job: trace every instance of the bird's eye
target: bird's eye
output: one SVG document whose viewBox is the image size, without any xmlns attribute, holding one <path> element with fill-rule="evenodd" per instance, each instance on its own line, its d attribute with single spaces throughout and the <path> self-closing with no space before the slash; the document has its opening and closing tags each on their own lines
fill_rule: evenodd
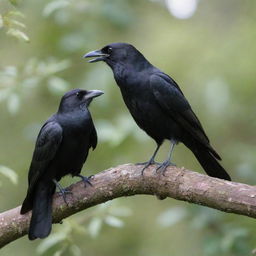
<svg viewBox="0 0 256 256">
<path fill-rule="evenodd" d="M 110 54 L 111 54 L 113 49 L 110 47 L 107 48 L 107 53 Z"/>
<path fill-rule="evenodd" d="M 83 97 L 82 93 L 81 92 L 77 92 L 76 95 L 78 98 L 79 99 L 81 100 Z"/>
</svg>

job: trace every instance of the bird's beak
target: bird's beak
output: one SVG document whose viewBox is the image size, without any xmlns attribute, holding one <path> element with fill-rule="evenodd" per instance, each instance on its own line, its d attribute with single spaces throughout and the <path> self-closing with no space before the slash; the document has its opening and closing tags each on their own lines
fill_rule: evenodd
<svg viewBox="0 0 256 256">
<path fill-rule="evenodd" d="M 84 55 L 83 58 L 86 58 L 97 57 L 87 61 L 90 63 L 101 61 L 104 61 L 107 56 L 108 58 L 109 54 L 104 53 L 100 50 L 95 50 L 97 51 L 92 51 Z"/>
<path fill-rule="evenodd" d="M 87 100 L 89 98 L 94 98 L 99 96 L 103 94 L 104 94 L 104 92 L 99 90 L 92 90 L 88 91 L 88 93 L 86 95 Z"/>
</svg>

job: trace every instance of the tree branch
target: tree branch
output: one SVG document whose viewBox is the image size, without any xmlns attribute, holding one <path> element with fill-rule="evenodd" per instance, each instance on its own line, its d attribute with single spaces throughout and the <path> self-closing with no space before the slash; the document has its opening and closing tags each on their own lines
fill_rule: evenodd
<svg viewBox="0 0 256 256">
<path fill-rule="evenodd" d="M 214 178 L 184 169 L 184 168 L 169 167 L 164 176 L 160 174 L 156 175 L 154 171 L 156 166 L 151 166 L 144 172 L 144 176 L 141 176 L 141 166 L 137 166 L 130 164 L 125 164 L 104 171 L 94 176 L 91 181 L 93 186 L 88 186 L 85 188 L 83 182 L 79 182 L 69 187 L 73 194 L 67 196 L 68 205 L 65 204 L 61 196 L 57 194 L 54 195 L 53 208 L 53 222 L 58 223 L 63 219 L 82 210 L 118 197 L 129 196 L 140 194 L 156 195 L 160 199 L 164 199 L 168 197 L 203 205 L 226 212 L 234 213 L 256 218 L 256 187 L 244 184 L 226 181 Z M 0 214 L 0 248 L 9 243 L 27 234 L 31 214 L 30 212 L 24 215 L 19 215 L 20 206 L 4 212 Z"/>
</svg>

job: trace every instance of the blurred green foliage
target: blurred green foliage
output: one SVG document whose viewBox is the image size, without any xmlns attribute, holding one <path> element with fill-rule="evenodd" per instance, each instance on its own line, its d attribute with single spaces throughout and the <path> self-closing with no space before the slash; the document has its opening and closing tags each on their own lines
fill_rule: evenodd
<svg viewBox="0 0 256 256">
<path fill-rule="evenodd" d="M 131 215 L 131 210 L 127 207 L 118 205 L 115 200 L 101 205 L 95 207 L 90 213 L 86 214 L 79 214 L 79 216 L 73 217 L 68 218 L 58 230 L 52 235 L 43 240 L 38 247 L 37 251 L 39 255 L 48 255 L 54 252 L 57 256 L 66 253 L 73 255 L 83 255 L 82 251 L 74 238 L 75 235 L 84 236 L 84 237 L 88 236 L 94 239 L 97 239 L 104 224 L 116 228 L 120 228 L 124 227 L 125 223 L 119 217 L 127 217 Z"/>
<path fill-rule="evenodd" d="M 3 1 L 1 2 L 0 11 L 0 29 L 4 29 L 6 30 L 6 34 L 14 37 L 20 40 L 25 42 L 29 42 L 30 40 L 28 36 L 24 31 L 26 29 L 26 25 L 22 22 L 25 17 L 22 12 L 18 11 L 15 7 L 18 4 L 16 0 L 10 0 L 8 1 Z"/>
<path fill-rule="evenodd" d="M 66 91 L 73 88 L 101 89 L 106 92 L 103 97 L 92 104 L 91 109 L 98 132 L 99 144 L 96 150 L 90 154 L 84 168 L 84 174 L 89 175 L 118 164 L 129 162 L 140 162 L 148 159 L 152 153 L 155 145 L 135 124 L 124 105 L 110 69 L 102 63 L 88 64 L 82 58 L 84 53 L 101 47 L 108 43 L 120 41 L 133 43 L 155 65 L 169 74 L 177 81 L 199 117 L 214 146 L 223 158 L 223 164 L 235 181 L 244 182 L 253 185 L 256 181 L 255 171 L 256 167 L 256 119 L 255 115 L 256 103 L 255 99 L 256 91 L 255 61 L 256 51 L 256 5 L 253 0 L 237 1 L 157 0 L 153 1 L 143 0 L 57 0 L 53 1 L 11 0 L 1 0 L 0 5 L 0 112 L 0 159 L 1 199 L 0 210 L 4 211 L 21 203 L 25 195 L 27 186 L 27 175 L 36 136 L 45 119 L 57 109 L 61 95 Z M 160 201 L 148 196 L 139 196 L 130 198 L 123 198 L 89 209 L 67 219 L 60 225 L 54 225 L 52 234 L 45 240 L 31 242 L 25 237 L 10 244 L 1 250 L 1 255 L 75 255 L 117 255 L 178 256 L 182 255 L 207 256 L 237 256 L 252 255 L 256 246 L 255 220 L 245 217 L 227 214 L 214 210 L 169 199 Z M 196 170 L 202 170 L 191 153 L 184 146 L 180 145 L 175 148 L 174 157 L 177 165 Z M 167 143 L 161 150 L 158 161 L 165 159 L 168 149 Z M 76 180 L 68 177 L 63 179 L 62 184 L 68 185 Z"/>
<path fill-rule="evenodd" d="M 70 64 L 69 60 L 57 61 L 53 58 L 43 61 L 33 58 L 28 60 L 28 62 L 22 65 L 20 69 L 15 66 L 8 66 L 4 67 L 2 71 L 0 71 L 0 101 L 6 101 L 8 110 L 10 114 L 17 114 L 20 108 L 20 102 L 22 97 L 27 95 L 36 87 L 43 83 L 46 83 L 50 92 L 55 93 L 61 95 L 65 93 L 69 88 L 68 82 L 65 80 L 55 75 L 57 73 L 68 68 Z"/>
</svg>

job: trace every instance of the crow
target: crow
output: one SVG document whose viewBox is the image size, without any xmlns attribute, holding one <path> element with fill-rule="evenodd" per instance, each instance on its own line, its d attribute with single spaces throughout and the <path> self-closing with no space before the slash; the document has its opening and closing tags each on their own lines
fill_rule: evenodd
<svg viewBox="0 0 256 256">
<path fill-rule="evenodd" d="M 167 160 L 162 163 L 156 170 L 164 174 L 167 166 L 172 165 L 171 158 L 174 146 L 180 141 L 191 150 L 208 175 L 228 180 L 232 179 L 219 163 L 220 157 L 210 144 L 210 142 L 201 124 L 177 83 L 169 76 L 151 64 L 135 47 L 130 44 L 124 43 L 112 43 L 104 47 L 100 50 L 92 51 L 84 55 L 84 58 L 94 58 L 87 62 L 94 62 L 103 61 L 112 69 L 115 80 L 121 91 L 122 97 L 132 116 L 139 127 L 155 140 L 157 147 L 149 161 L 145 162 L 145 166 L 142 170 L 142 176 L 144 170 L 150 165 L 155 163 L 154 159 L 161 145 L 165 139 L 171 141 L 170 153 Z"/>
<path fill-rule="evenodd" d="M 93 98 L 100 96 L 104 92 L 97 90 L 89 90 L 75 89 L 66 93 L 61 100 L 58 111 L 49 118 L 42 127 L 37 138 L 31 164 L 29 169 L 28 180 L 29 184 L 26 197 L 22 205 L 20 213 L 24 214 L 32 209 L 32 215 L 28 235 L 29 239 L 33 240 L 37 238 L 44 238 L 50 234 L 52 223 L 52 199 L 57 185 L 58 186 L 65 200 L 65 193 L 69 192 L 62 188 L 58 182 L 62 177 L 69 174 L 82 178 L 84 181 L 89 183 L 89 178 L 85 177 L 80 174 L 83 165 L 87 158 L 89 149 L 91 148 L 95 149 L 97 145 L 97 133 L 91 116 L 88 108 Z"/>
</svg>

